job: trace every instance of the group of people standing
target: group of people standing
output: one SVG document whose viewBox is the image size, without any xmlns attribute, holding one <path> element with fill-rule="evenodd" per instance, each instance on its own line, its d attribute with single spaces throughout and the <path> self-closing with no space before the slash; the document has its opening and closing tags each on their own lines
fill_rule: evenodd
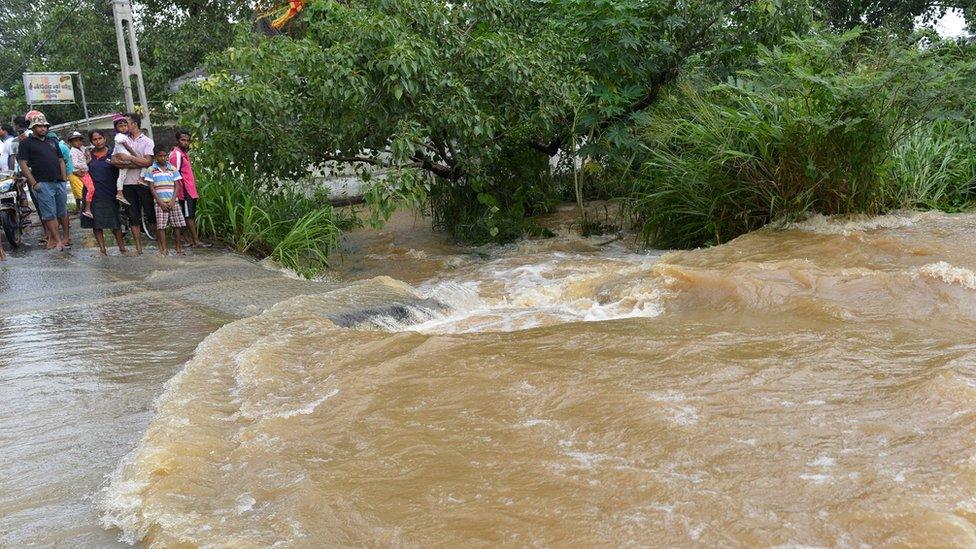
<svg viewBox="0 0 976 549">
<path fill-rule="evenodd" d="M 115 132 L 110 145 L 107 133 L 98 129 L 88 131 L 89 146 L 85 146 L 85 136 L 75 131 L 63 141 L 51 134 L 45 115 L 33 111 L 18 121 L 16 133 L 8 125 L 0 128 L 0 139 L 3 143 L 0 170 L 17 172 L 26 179 L 27 189 L 38 212 L 45 233 L 44 240 L 47 250 L 62 250 L 72 246 L 67 206 L 67 187 L 71 188 L 81 220 L 81 227 L 92 229 L 102 255 L 107 255 L 104 231 L 112 231 L 120 253 L 130 255 L 126 247 L 120 212 L 125 211 L 137 256 L 143 253 L 142 239 L 143 219 L 148 231 L 154 224 L 160 255 L 167 255 L 166 228 L 173 228 L 175 253 L 183 254 L 183 228 L 189 228 L 189 246 L 209 247 L 198 235 L 195 219 L 198 196 L 195 178 L 189 156 L 191 137 L 186 130 L 176 130 L 177 145 L 171 149 L 154 143 L 142 130 L 140 116 L 134 113 L 114 115 L 113 124 Z"/>
</svg>

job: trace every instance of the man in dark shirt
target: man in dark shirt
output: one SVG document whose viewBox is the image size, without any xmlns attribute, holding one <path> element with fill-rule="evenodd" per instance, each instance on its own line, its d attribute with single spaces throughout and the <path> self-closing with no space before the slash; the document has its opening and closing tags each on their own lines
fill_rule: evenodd
<svg viewBox="0 0 976 549">
<path fill-rule="evenodd" d="M 20 143 L 17 155 L 18 163 L 30 186 L 35 191 L 40 218 L 47 234 L 47 249 L 56 249 L 60 251 L 64 248 L 58 229 L 58 220 L 61 219 L 66 233 L 68 228 L 66 183 L 67 177 L 65 162 L 58 143 L 54 138 L 48 136 L 49 125 L 42 114 L 32 119 L 30 123 L 31 136 Z M 66 241 L 69 234 L 64 234 Z"/>
</svg>

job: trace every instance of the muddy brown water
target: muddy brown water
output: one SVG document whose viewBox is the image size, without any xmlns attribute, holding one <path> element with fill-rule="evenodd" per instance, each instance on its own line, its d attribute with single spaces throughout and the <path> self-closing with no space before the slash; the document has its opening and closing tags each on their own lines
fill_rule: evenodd
<svg viewBox="0 0 976 549">
<path fill-rule="evenodd" d="M 30 542 L 96 545 L 115 538 L 155 546 L 561 546 L 976 545 L 976 266 L 976 215 L 903 214 L 859 220 L 814 219 L 786 230 L 760 231 L 713 249 L 672 253 L 640 251 L 620 242 L 566 236 L 478 250 L 459 250 L 413 226 L 355 237 L 338 281 L 297 282 L 230 254 L 204 254 L 112 280 L 95 259 L 17 271 L 18 259 L 5 264 L 0 345 L 1 539 L 6 546 Z M 50 288 L 87 278 L 68 293 Z M 107 346 L 124 331 L 131 343 Z M 176 336 L 156 344 L 159 332 Z M 205 285 L 206 272 L 220 283 Z"/>
</svg>

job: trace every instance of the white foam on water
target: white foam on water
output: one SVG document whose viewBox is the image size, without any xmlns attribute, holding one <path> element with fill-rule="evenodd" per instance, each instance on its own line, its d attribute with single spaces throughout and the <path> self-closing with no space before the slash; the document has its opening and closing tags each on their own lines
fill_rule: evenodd
<svg viewBox="0 0 976 549">
<path fill-rule="evenodd" d="M 948 284 L 960 286 L 967 289 L 976 289 L 976 273 L 968 269 L 954 266 L 949 263 L 944 261 L 925 265 L 917 269 L 916 273 L 923 276 L 942 281 Z"/>
<path fill-rule="evenodd" d="M 896 212 L 888 215 L 878 216 L 859 215 L 851 216 L 827 216 L 820 214 L 815 214 L 800 222 L 787 224 L 785 228 L 820 234 L 835 235 L 849 235 L 856 232 L 862 232 L 883 229 L 892 229 L 910 226 L 914 224 L 923 217 L 924 213 L 920 212 Z"/>
<path fill-rule="evenodd" d="M 800 479 L 810 482 L 814 484 L 821 485 L 825 484 L 831 481 L 832 479 L 831 475 L 823 474 L 814 474 L 807 473 L 799 475 Z"/>
<path fill-rule="evenodd" d="M 329 399 L 339 394 L 339 388 L 335 388 L 324 395 L 317 399 L 307 403 L 302 406 L 292 409 L 277 413 L 269 417 L 277 417 L 285 419 L 301 415 L 308 415 L 312 413 L 322 404 Z"/>
<path fill-rule="evenodd" d="M 581 451 L 569 451 L 564 453 L 565 455 L 575 460 L 579 466 L 585 469 L 591 469 L 604 461 L 613 460 L 620 460 L 618 458 L 604 454 Z"/>
<path fill-rule="evenodd" d="M 684 402 L 688 400 L 688 397 L 683 393 L 669 388 L 668 390 L 651 392 L 646 393 L 647 397 L 653 400 L 664 402 Z"/>
<path fill-rule="evenodd" d="M 255 498 L 249 493 L 244 493 L 239 496 L 236 501 L 237 505 L 235 510 L 238 515 L 241 515 L 253 509 L 256 502 Z"/>
<path fill-rule="evenodd" d="M 673 424 L 685 426 L 691 426 L 695 425 L 699 422 L 700 416 L 698 409 L 693 406 L 686 406 L 678 406 L 670 411 L 671 419 Z"/>
<path fill-rule="evenodd" d="M 603 321 L 625 318 L 659 316 L 663 311 L 662 301 L 667 294 L 666 285 L 647 280 L 642 275 L 649 273 L 658 259 L 656 255 L 622 254 L 612 257 L 560 252 L 551 252 L 531 257 L 531 262 L 516 262 L 506 257 L 492 261 L 451 280 L 433 280 L 419 286 L 416 290 L 421 299 L 434 301 L 444 306 L 442 311 L 426 310 L 429 318 L 424 319 L 422 314 L 411 314 L 409 318 L 370 319 L 372 324 L 391 331 L 407 330 L 428 333 L 458 333 L 492 331 L 507 332 L 558 323 Z"/>
<path fill-rule="evenodd" d="M 835 465 L 835 460 L 827 455 L 822 455 L 818 457 L 818 458 L 807 463 L 807 466 L 814 467 L 831 467 Z"/>
<path fill-rule="evenodd" d="M 103 499 L 101 503 L 101 523 L 104 528 L 117 528 L 122 532 L 119 538 L 121 542 L 133 545 L 145 536 L 148 530 L 148 526 L 140 520 L 140 512 L 143 507 L 144 502 L 141 495 L 148 484 L 148 480 L 124 480 L 121 474 L 122 467 L 130 457 L 126 457 L 113 475 L 111 484 L 102 489 Z"/>
</svg>

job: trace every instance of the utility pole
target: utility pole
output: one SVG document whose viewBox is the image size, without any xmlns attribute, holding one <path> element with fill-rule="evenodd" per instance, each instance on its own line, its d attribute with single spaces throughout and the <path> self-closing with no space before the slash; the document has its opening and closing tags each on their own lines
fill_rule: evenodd
<svg viewBox="0 0 976 549">
<path fill-rule="evenodd" d="M 83 78 L 80 72 L 77 73 L 81 95 L 81 98 L 85 120 L 86 128 L 89 132 L 92 130 L 90 117 L 86 99 L 84 87 Z"/>
<path fill-rule="evenodd" d="M 142 110 L 142 120 L 147 134 L 153 138 L 149 107 L 146 95 L 131 7 L 130 0 L 112 0 L 112 5 L 119 53 L 125 103 L 129 112 L 135 112 L 135 108 L 132 89 L 132 77 L 136 76 L 136 84 Z M 126 45 L 126 39 L 128 39 L 128 52 Z M 131 55 L 131 64 L 129 60 Z"/>
</svg>

